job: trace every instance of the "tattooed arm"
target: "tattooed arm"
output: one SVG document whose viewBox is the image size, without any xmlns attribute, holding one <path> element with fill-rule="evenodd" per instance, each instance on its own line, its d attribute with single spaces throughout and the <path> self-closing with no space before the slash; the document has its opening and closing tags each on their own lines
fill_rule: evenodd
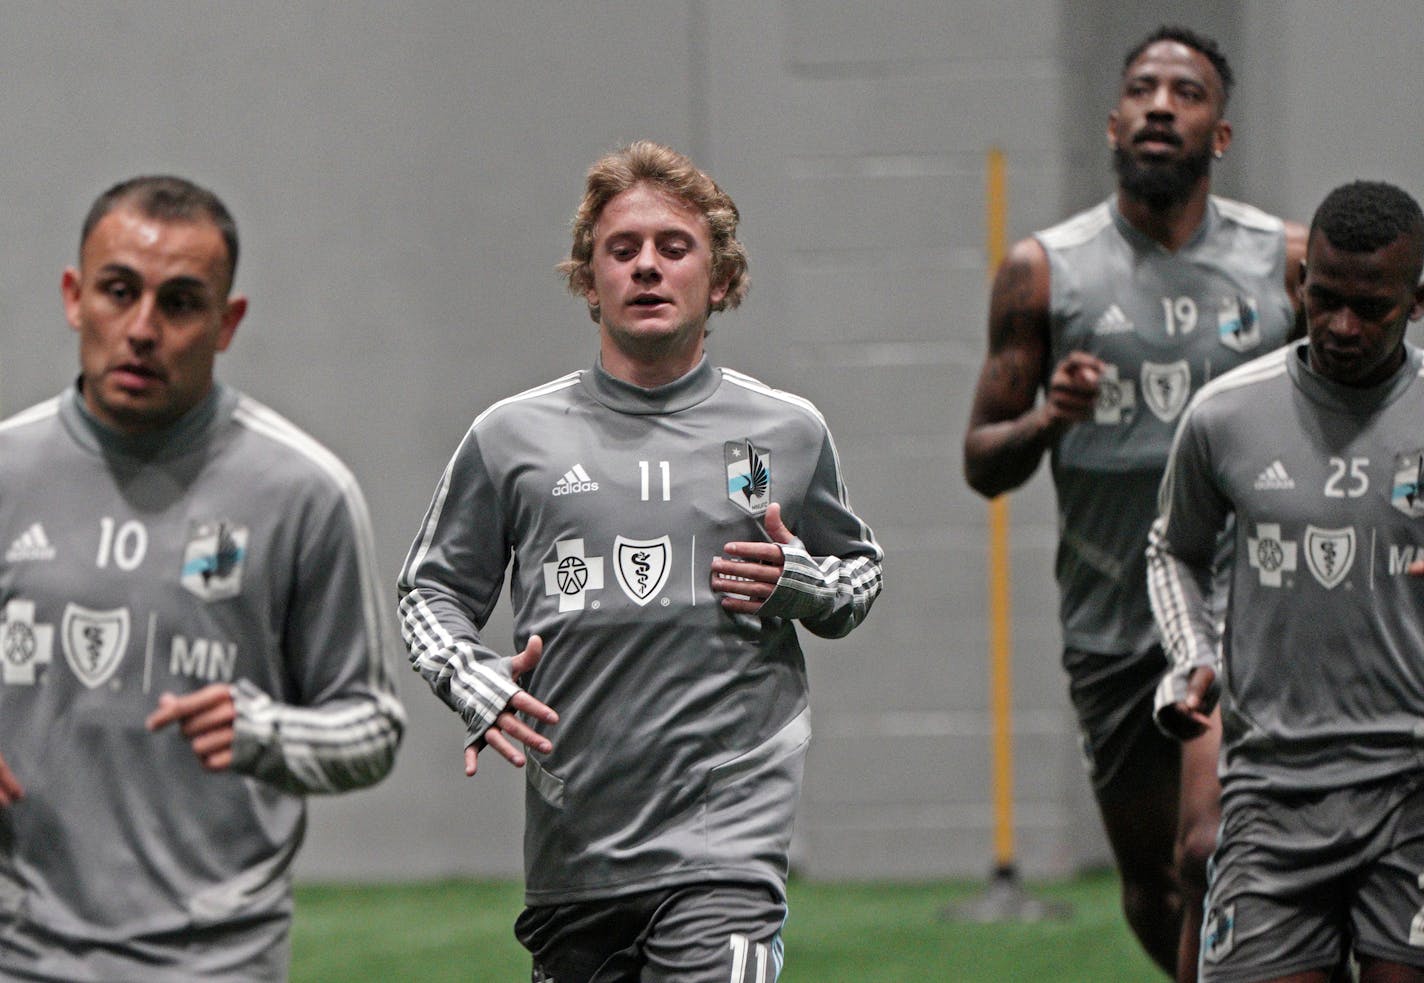
<svg viewBox="0 0 1424 983">
<path fill-rule="evenodd" d="M 1085 352 L 1072 352 L 1050 370 L 1050 312 L 1049 263 L 1043 248 L 1036 240 L 1026 239 L 1016 243 L 997 272 L 990 299 L 988 352 L 979 377 L 964 443 L 964 472 L 970 487 L 989 498 L 1020 486 L 1031 476 L 1046 449 L 1065 428 L 1092 415 L 1103 363 Z M 1048 396 L 1041 404 L 1037 398 L 1042 388 Z"/>
</svg>

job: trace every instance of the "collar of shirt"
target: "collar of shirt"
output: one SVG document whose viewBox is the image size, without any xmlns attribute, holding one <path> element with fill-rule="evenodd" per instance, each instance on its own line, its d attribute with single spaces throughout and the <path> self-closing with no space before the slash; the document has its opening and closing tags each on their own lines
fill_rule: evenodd
<svg viewBox="0 0 1424 983">
<path fill-rule="evenodd" d="M 721 372 L 704 356 L 695 368 L 685 375 L 668 384 L 650 389 L 645 389 L 612 376 L 603 367 L 600 359 L 591 370 L 582 372 L 580 381 L 585 391 L 599 403 L 617 412 L 635 415 L 648 415 L 676 413 L 699 404 L 711 396 L 721 384 Z"/>
</svg>

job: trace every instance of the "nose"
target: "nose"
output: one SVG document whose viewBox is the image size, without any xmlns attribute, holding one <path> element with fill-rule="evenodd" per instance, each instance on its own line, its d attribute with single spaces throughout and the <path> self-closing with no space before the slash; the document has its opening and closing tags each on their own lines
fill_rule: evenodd
<svg viewBox="0 0 1424 983">
<path fill-rule="evenodd" d="M 156 301 L 152 295 L 144 294 L 131 309 L 130 316 L 126 322 L 124 334 L 130 345 L 137 351 L 143 351 L 151 348 L 156 344 L 159 337 L 158 311 Z"/>
<path fill-rule="evenodd" d="M 1153 91 L 1148 107 L 1149 114 L 1156 116 L 1169 116 L 1174 115 L 1174 104 L 1173 95 L 1169 86 L 1159 84 Z"/>
<path fill-rule="evenodd" d="M 1328 325 L 1331 334 L 1339 338 L 1351 338 L 1361 334 L 1361 325 L 1360 320 L 1349 305 L 1341 305 L 1339 309 L 1333 313 L 1329 320 Z"/>
<path fill-rule="evenodd" d="M 660 273 L 656 243 L 650 239 L 643 243 L 634 261 L 633 276 L 640 281 L 653 281 L 660 278 Z"/>
</svg>

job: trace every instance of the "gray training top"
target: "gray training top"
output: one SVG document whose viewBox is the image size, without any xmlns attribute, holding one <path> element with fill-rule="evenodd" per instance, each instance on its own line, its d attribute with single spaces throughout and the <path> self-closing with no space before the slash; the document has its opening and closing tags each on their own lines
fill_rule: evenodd
<svg viewBox="0 0 1424 983">
<path fill-rule="evenodd" d="M 1213 539 L 1230 513 L 1236 515 L 1235 559 L 1224 651 L 1224 791 L 1328 790 L 1418 771 L 1424 722 L 1424 586 L 1404 570 L 1424 549 L 1424 354 L 1411 346 L 1401 371 L 1379 386 L 1363 390 L 1334 383 L 1309 369 L 1304 342 L 1264 357 L 1206 387 L 1189 407 L 1173 450 L 1149 557 L 1151 597 L 1178 680 L 1194 666 L 1216 663 L 1216 624 L 1202 613 L 1201 584 L 1210 563 Z"/>
<path fill-rule="evenodd" d="M 291 865 L 305 826 L 302 793 L 339 791 L 372 784 L 388 772 L 405 722 L 383 656 L 384 591 L 379 588 L 368 512 L 351 475 L 330 452 L 261 404 L 221 386 L 173 426 L 155 434 L 127 438 L 94 420 L 74 387 L 0 425 L 0 751 L 28 794 L 0 814 L 0 978 L 113 981 L 272 980 L 286 977 Z M 150 734 L 144 724 L 164 691 L 180 694 L 223 682 L 235 684 L 236 740 L 231 771 L 206 773 L 176 725 Z"/>
<path fill-rule="evenodd" d="M 1281 220 L 1238 202 L 1211 196 L 1202 225 L 1188 243 L 1173 253 L 1128 224 L 1111 199 L 1037 235 L 1050 261 L 1052 366 L 1074 350 L 1089 352 L 1107 363 L 1094 418 L 1065 431 L 1052 449 L 1052 471 L 1058 499 L 1060 538 L 1056 566 L 1064 640 L 1068 647 L 1101 653 L 1139 653 L 1156 642 L 1156 634 L 1145 592 L 1143 554 L 1172 435 L 1191 394 L 1212 378 L 1286 342 L 1295 316 L 1285 286 L 1285 233 Z"/>
<path fill-rule="evenodd" d="M 537 632 L 544 640 L 543 662 L 522 682 L 529 692 L 561 713 L 549 756 L 528 755 L 525 841 L 526 900 L 531 904 L 574 902 L 711 879 L 763 883 L 783 894 L 792 819 L 809 735 L 806 672 L 792 619 L 825 636 L 843 636 L 864 618 L 880 588 L 882 554 L 868 527 L 850 510 L 832 437 L 813 405 L 704 360 L 690 374 L 664 387 L 642 390 L 595 369 L 569 375 L 494 405 L 476 419 L 443 475 L 400 578 L 402 629 L 413 663 L 439 696 L 464 718 L 472 735 L 483 734 L 516 691 L 504 660 L 480 636 L 510 566 L 516 649 Z M 761 518 L 772 501 L 800 542 L 785 547 L 786 571 L 760 616 L 728 614 L 710 589 L 710 563 L 730 541 L 766 541 Z"/>
</svg>

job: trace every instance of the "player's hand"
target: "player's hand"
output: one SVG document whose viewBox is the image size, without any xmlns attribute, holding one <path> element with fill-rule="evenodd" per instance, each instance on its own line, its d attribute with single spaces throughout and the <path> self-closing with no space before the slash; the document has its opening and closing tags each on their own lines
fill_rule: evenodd
<svg viewBox="0 0 1424 983">
<path fill-rule="evenodd" d="M 1050 378 L 1044 408 L 1050 429 L 1060 430 L 1072 424 L 1083 422 L 1092 416 L 1098 400 L 1101 380 L 1105 367 L 1101 360 L 1086 352 L 1076 351 L 1069 353 L 1055 368 Z"/>
<path fill-rule="evenodd" d="M 1409 564 L 1405 570 L 1408 575 L 1419 577 L 1424 575 L 1424 559 L 1417 559 Z"/>
<path fill-rule="evenodd" d="M 1218 701 L 1219 687 L 1215 686 L 1216 674 L 1210 667 L 1198 666 L 1189 675 L 1186 697 L 1161 708 L 1158 713 L 1158 721 L 1164 729 L 1180 740 L 1188 740 L 1200 736 L 1208 729 L 1211 715 Z"/>
<path fill-rule="evenodd" d="M 711 590 L 722 595 L 721 604 L 727 610 L 735 613 L 756 614 L 775 588 L 784 570 L 784 554 L 780 545 L 792 542 L 795 538 L 782 521 L 780 504 L 771 502 L 765 514 L 764 527 L 772 542 L 730 542 L 724 545 L 725 557 L 715 557 L 712 562 Z"/>
<path fill-rule="evenodd" d="M 152 733 L 174 722 L 180 722 L 180 729 L 204 768 L 210 771 L 221 771 L 230 767 L 233 760 L 232 750 L 235 737 L 236 710 L 230 685 L 213 684 L 179 697 L 167 692 L 160 695 L 158 707 L 146 720 L 146 728 Z"/>
<path fill-rule="evenodd" d="M 25 796 L 23 788 L 10 770 L 2 755 L 0 755 L 0 807 L 9 806 Z"/>
<path fill-rule="evenodd" d="M 512 697 L 506 709 L 483 734 L 484 742 L 516 767 L 522 767 L 527 759 L 515 742 L 545 754 L 552 752 L 552 743 L 517 717 L 516 713 L 522 713 L 550 724 L 558 723 L 557 712 L 522 690 Z M 511 659 L 511 675 L 516 682 L 539 663 L 542 653 L 542 638 L 537 635 L 531 635 L 525 649 Z M 472 777 L 477 773 L 478 750 L 473 745 L 465 749 L 465 774 Z"/>
</svg>

